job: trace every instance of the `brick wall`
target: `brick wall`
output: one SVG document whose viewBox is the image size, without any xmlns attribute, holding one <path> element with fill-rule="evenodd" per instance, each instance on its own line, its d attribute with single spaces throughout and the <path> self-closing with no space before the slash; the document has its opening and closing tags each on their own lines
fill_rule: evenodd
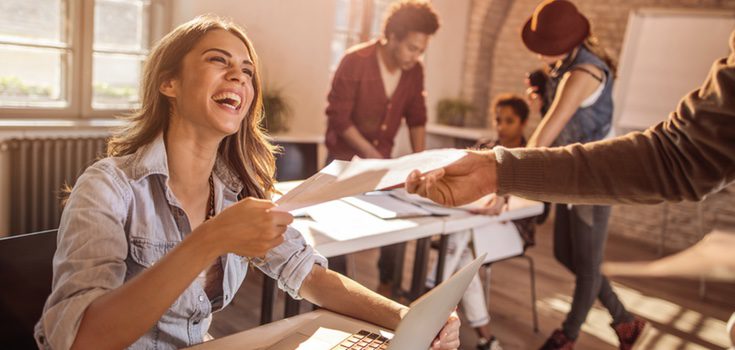
<svg viewBox="0 0 735 350">
<path fill-rule="evenodd" d="M 696 242 L 706 233 L 716 228 L 721 229 L 735 229 L 735 184 L 718 193 L 712 194 L 699 203 L 691 202 L 672 203 L 655 205 L 625 205 L 615 206 L 609 223 L 609 233 L 630 238 L 665 252 L 677 251 L 689 246 Z"/>
<path fill-rule="evenodd" d="M 478 108 L 472 126 L 485 126 L 490 102 L 497 94 L 509 92 L 523 95 L 525 88 L 524 79 L 526 73 L 540 67 L 540 63 L 535 56 L 526 49 L 520 39 L 520 29 L 539 1 L 535 0 L 472 0 L 472 4 L 465 55 L 462 95 Z M 618 59 L 624 37 L 629 11 L 641 8 L 668 8 L 735 9 L 735 0 L 572 0 L 592 23 L 592 31 L 611 56 Z M 702 203 L 681 203 L 668 205 L 668 220 L 665 244 L 667 251 L 674 251 L 690 245 L 701 237 L 697 217 L 697 205 L 701 206 L 702 228 L 706 233 L 718 222 L 735 222 L 735 186 L 728 191 L 713 195 Z M 619 206 L 614 209 L 610 224 L 610 234 L 632 237 L 644 243 L 658 247 L 662 220 L 662 205 L 650 206 Z M 527 134 L 531 133 L 538 123 L 539 116 L 533 116 L 529 120 Z"/>
</svg>

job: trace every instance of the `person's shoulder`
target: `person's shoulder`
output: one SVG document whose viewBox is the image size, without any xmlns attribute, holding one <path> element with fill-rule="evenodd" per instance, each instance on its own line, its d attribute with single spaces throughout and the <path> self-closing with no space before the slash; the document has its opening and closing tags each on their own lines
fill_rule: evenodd
<svg viewBox="0 0 735 350">
<path fill-rule="evenodd" d="M 376 54 L 377 46 L 377 41 L 375 40 L 359 43 L 347 49 L 345 53 L 344 57 L 359 60 L 364 60 L 374 56 Z"/>
<path fill-rule="evenodd" d="M 346 77 L 359 78 L 366 69 L 376 58 L 376 41 L 369 41 L 350 47 L 345 53 L 341 59 L 335 76 Z"/>
<path fill-rule="evenodd" d="M 78 196 L 87 197 L 93 194 L 95 201 L 104 202 L 117 202 L 121 200 L 127 201 L 132 198 L 132 188 L 129 179 L 129 174 L 125 172 L 126 167 L 124 165 L 129 156 L 122 157 L 107 157 L 98 160 L 88 167 L 84 171 L 72 186 L 70 199 Z"/>
<path fill-rule="evenodd" d="M 131 165 L 135 154 L 130 155 L 101 158 L 88 167 L 83 174 L 88 180 L 95 181 L 109 181 L 117 185 L 122 188 L 128 187 L 128 182 L 131 177 Z"/>
</svg>

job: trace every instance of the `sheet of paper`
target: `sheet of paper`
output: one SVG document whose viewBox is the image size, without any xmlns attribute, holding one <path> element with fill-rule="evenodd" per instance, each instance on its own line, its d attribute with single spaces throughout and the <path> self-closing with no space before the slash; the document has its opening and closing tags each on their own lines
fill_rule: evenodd
<svg viewBox="0 0 735 350">
<path fill-rule="evenodd" d="M 402 184 L 412 170 L 417 169 L 422 172 L 434 170 L 450 164 L 466 155 L 465 150 L 447 149 L 432 150 L 406 156 L 396 159 L 364 159 L 355 158 L 351 162 L 335 161 L 276 200 L 279 211 L 291 211 L 325 202 Z"/>
<path fill-rule="evenodd" d="M 436 150 L 430 150 L 408 155 L 394 159 L 366 159 L 354 158 L 340 174 L 337 180 L 344 180 L 369 171 L 387 170 L 387 172 L 382 178 L 375 189 L 382 189 L 398 185 L 403 184 L 410 173 L 414 170 L 418 170 L 423 173 L 444 167 L 462 158 L 467 154 L 465 150 L 451 149 L 440 149 Z"/>
<path fill-rule="evenodd" d="M 383 233 L 414 227 L 418 224 L 409 220 L 403 220 L 399 219 L 391 220 L 383 220 L 369 213 L 359 209 L 341 200 L 336 200 L 317 205 L 307 208 L 308 215 L 319 225 L 312 226 L 312 229 L 337 241 L 342 241 L 355 239 Z"/>
<path fill-rule="evenodd" d="M 341 200 L 360 209 L 378 217 L 382 219 L 389 219 L 431 216 L 433 213 L 414 204 L 404 201 L 392 196 L 388 193 L 384 192 L 373 192 L 371 193 L 343 198 Z"/>
</svg>

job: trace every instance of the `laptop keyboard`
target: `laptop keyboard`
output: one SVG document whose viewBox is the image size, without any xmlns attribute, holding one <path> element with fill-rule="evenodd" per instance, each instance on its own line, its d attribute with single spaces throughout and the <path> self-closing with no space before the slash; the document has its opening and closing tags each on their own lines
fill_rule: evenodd
<svg viewBox="0 0 735 350">
<path fill-rule="evenodd" d="M 379 350 L 387 349 L 389 339 L 378 334 L 363 330 L 359 332 L 351 335 L 340 343 L 340 344 L 332 348 L 332 350 L 356 350 L 360 349 Z"/>
</svg>

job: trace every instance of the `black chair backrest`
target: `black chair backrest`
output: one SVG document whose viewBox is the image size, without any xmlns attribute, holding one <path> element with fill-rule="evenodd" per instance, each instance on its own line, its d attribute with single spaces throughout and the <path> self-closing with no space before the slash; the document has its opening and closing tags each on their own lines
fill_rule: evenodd
<svg viewBox="0 0 735 350">
<path fill-rule="evenodd" d="M 288 181 L 305 179 L 313 175 L 318 171 L 317 166 L 317 143 L 280 142 L 275 143 L 283 148 L 283 153 L 276 155 L 276 179 L 279 181 Z"/>
<path fill-rule="evenodd" d="M 40 318 L 44 304 L 51 291 L 52 277 L 52 262 L 56 247 L 57 229 L 1 238 L 0 241 L 0 348 L 15 349 L 35 349 L 36 345 L 33 339 L 33 331 L 35 324 Z"/>
</svg>

